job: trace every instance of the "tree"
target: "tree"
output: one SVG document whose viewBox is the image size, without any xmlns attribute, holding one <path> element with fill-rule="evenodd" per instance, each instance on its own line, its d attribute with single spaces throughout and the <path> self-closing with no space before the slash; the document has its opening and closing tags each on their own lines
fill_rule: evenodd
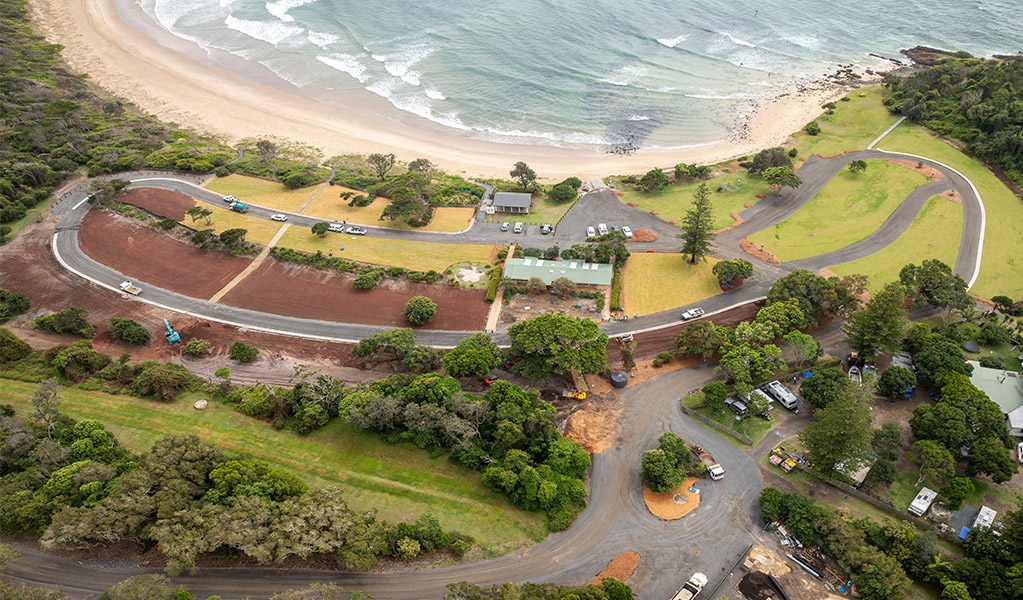
<svg viewBox="0 0 1023 600">
<path fill-rule="evenodd" d="M 548 196 L 551 201 L 561 203 L 573 200 L 577 197 L 577 193 L 575 189 L 563 183 L 554 186 L 549 192 Z"/>
<path fill-rule="evenodd" d="M 106 180 L 100 179 L 95 179 L 90 185 L 90 202 L 102 204 L 110 200 L 113 200 L 120 196 L 129 184 L 127 180 L 117 179 Z"/>
<path fill-rule="evenodd" d="M 780 147 L 773 148 L 762 150 L 756 154 L 747 168 L 750 174 L 760 174 L 772 167 L 786 167 L 791 168 L 793 163 L 787 152 Z"/>
<path fill-rule="evenodd" d="M 16 315 L 26 313 L 30 306 L 30 299 L 24 294 L 0 288 L 0 323 L 5 323 Z"/>
<path fill-rule="evenodd" d="M 903 398 L 908 394 L 910 389 L 916 384 L 916 377 L 914 373 L 907 368 L 895 365 L 890 367 L 884 371 L 878 381 L 878 391 L 886 397 L 894 399 Z"/>
<path fill-rule="evenodd" d="M 194 356 L 202 356 L 210 353 L 212 346 L 210 341 L 200 338 L 192 338 L 182 346 L 182 352 L 187 355 Z"/>
<path fill-rule="evenodd" d="M 530 293 L 535 294 L 543 294 L 547 292 L 547 285 L 541 278 L 537 277 L 531 277 L 527 282 L 526 286 Z"/>
<path fill-rule="evenodd" d="M 770 404 L 767 398 L 761 394 L 749 394 L 745 401 L 750 413 L 750 414 L 764 417 L 769 419 L 768 412 L 770 409 Z"/>
<path fill-rule="evenodd" d="M 888 422 L 883 424 L 881 428 L 873 431 L 872 437 L 872 447 L 879 457 L 893 461 L 897 459 L 897 451 L 901 448 L 902 444 L 903 433 L 899 425 L 893 422 Z"/>
<path fill-rule="evenodd" d="M 706 183 L 701 183 L 694 194 L 694 199 L 691 207 L 687 212 L 682 222 L 683 233 L 677 236 L 684 241 L 681 253 L 690 255 L 689 263 L 696 263 L 697 259 L 704 257 L 711 247 L 713 221 L 712 210 L 708 188 Z"/>
<path fill-rule="evenodd" d="M 763 172 L 763 179 L 769 184 L 778 187 L 790 187 L 794 189 L 799 187 L 802 181 L 795 171 L 788 167 L 772 167 Z"/>
<path fill-rule="evenodd" d="M 718 381 L 712 381 L 703 387 L 705 405 L 717 411 L 723 411 L 725 407 L 725 400 L 728 395 L 728 389 L 724 382 Z"/>
<path fill-rule="evenodd" d="M 868 386 L 853 386 L 848 393 L 834 400 L 825 408 L 814 410 L 814 422 L 799 432 L 799 439 L 805 447 L 815 469 L 826 475 L 833 475 L 841 462 L 846 473 L 853 473 L 860 469 L 866 462 L 871 453 L 871 444 L 873 437 L 871 404 L 873 403 L 872 392 Z"/>
<path fill-rule="evenodd" d="M 888 284 L 877 294 L 873 297 L 866 307 L 852 314 L 844 330 L 846 334 L 846 342 L 855 350 L 868 357 L 873 357 L 878 350 L 891 353 L 901 349 L 908 325 L 906 311 L 903 307 L 906 296 L 906 290 L 901 284 L 893 282 Z"/>
<path fill-rule="evenodd" d="M 867 169 L 867 165 L 866 161 L 862 160 L 853 160 L 848 166 L 848 170 L 853 173 L 862 173 Z"/>
<path fill-rule="evenodd" d="M 754 384 L 773 374 L 786 366 L 780 351 L 775 345 L 756 347 L 745 344 L 736 345 L 726 344 L 722 349 L 722 356 L 717 369 L 727 374 L 735 383 L 735 390 L 744 396 L 748 396 L 753 388 Z"/>
<path fill-rule="evenodd" d="M 897 478 L 898 472 L 897 466 L 894 462 L 879 457 L 870 468 L 864 481 L 867 485 L 889 488 Z"/>
<path fill-rule="evenodd" d="M 924 260 L 919 267 L 912 264 L 905 265 L 900 271 L 899 275 L 900 281 L 914 298 L 918 307 L 924 304 L 947 309 L 946 320 L 950 317 L 953 311 L 962 309 L 973 305 L 973 300 L 966 291 L 967 286 L 962 277 L 952 271 L 951 267 L 939 260 Z"/>
<path fill-rule="evenodd" d="M 568 296 L 576 290 L 576 284 L 570 279 L 566 277 L 560 277 L 552 281 L 551 286 L 552 290 L 556 292 L 560 296 Z"/>
<path fill-rule="evenodd" d="M 969 588 L 964 582 L 947 579 L 942 582 L 943 587 L 941 595 L 941 600 L 974 600 L 969 592 Z"/>
<path fill-rule="evenodd" d="M 812 121 L 804 126 L 804 130 L 808 135 L 812 136 L 816 136 L 820 134 L 821 129 L 819 125 L 816 121 Z"/>
<path fill-rule="evenodd" d="M 524 191 L 537 180 L 537 176 L 534 170 L 529 167 L 525 162 L 518 161 L 510 172 L 510 176 L 520 184 Z"/>
<path fill-rule="evenodd" d="M 804 269 L 798 269 L 776 280 L 767 293 L 768 305 L 795 298 L 806 316 L 815 324 L 826 316 L 843 314 L 849 309 L 858 305 L 859 301 L 851 292 L 844 280 L 837 277 L 825 278 Z"/>
<path fill-rule="evenodd" d="M 410 299 L 406 304 L 404 315 L 407 320 L 414 325 L 422 325 L 432 318 L 435 314 L 438 305 L 428 297 L 424 296 L 417 296 Z"/>
<path fill-rule="evenodd" d="M 233 228 L 221 232 L 219 236 L 221 242 L 228 248 L 234 248 L 243 243 L 244 243 L 247 230 L 243 228 Z"/>
<path fill-rule="evenodd" d="M 236 341 L 229 347 L 229 358 L 244 363 L 251 362 L 259 354 L 259 350 L 240 341 Z"/>
<path fill-rule="evenodd" d="M 972 365 L 966 362 L 959 344 L 945 336 L 933 334 L 927 337 L 926 342 L 920 350 L 912 355 L 918 379 L 928 383 L 933 383 L 937 374 L 947 371 L 968 375 L 972 374 Z"/>
<path fill-rule="evenodd" d="M 712 272 L 718 280 L 727 283 L 733 283 L 738 280 L 748 279 L 753 273 L 753 267 L 752 263 L 743 259 L 734 259 L 715 263 L 712 268 Z"/>
<path fill-rule="evenodd" d="M 130 344 L 143 346 L 149 343 L 151 337 L 149 331 L 144 328 L 141 324 L 131 319 L 117 317 L 109 319 L 113 330 L 113 340 Z"/>
<path fill-rule="evenodd" d="M 444 356 L 443 363 L 445 371 L 453 377 L 483 377 L 501 363 L 500 351 L 496 344 L 489 337 L 482 333 L 477 333 L 457 343 L 459 344 Z"/>
<path fill-rule="evenodd" d="M 189 208 L 185 213 L 191 218 L 193 223 L 202 218 L 206 219 L 206 224 L 210 226 L 211 222 L 209 217 L 213 214 L 212 210 L 204 206 L 195 205 Z"/>
<path fill-rule="evenodd" d="M 921 464 L 918 477 L 917 486 L 926 478 L 935 482 L 943 482 L 954 476 L 955 459 L 947 449 L 930 440 L 919 440 L 913 444 L 913 448 L 918 452 Z"/>
<path fill-rule="evenodd" d="M 507 330 L 511 341 L 511 355 L 524 358 L 511 369 L 517 374 L 532 378 L 543 378 L 552 373 L 566 373 L 574 369 L 583 372 L 598 372 L 606 368 L 606 349 L 608 337 L 600 332 L 596 324 L 592 320 L 560 315 L 541 315 L 530 320 L 516 323 Z"/>
<path fill-rule="evenodd" d="M 1009 343 L 1010 339 L 1009 332 L 1003 326 L 996 322 L 992 321 L 985 321 L 980 327 L 977 337 L 977 342 L 984 345 L 992 346 Z"/>
<path fill-rule="evenodd" d="M 642 465 L 640 476 L 646 486 L 655 493 L 661 493 L 678 487 L 685 479 L 685 473 L 676 469 L 672 461 L 663 450 L 657 448 L 644 452 L 642 459 Z"/>
<path fill-rule="evenodd" d="M 408 170 L 413 173 L 418 173 L 423 175 L 425 180 L 428 182 L 432 180 L 432 176 L 436 167 L 431 161 L 425 158 L 420 158 L 414 160 L 408 164 Z"/>
<path fill-rule="evenodd" d="M 801 388 L 802 396 L 816 408 L 824 408 L 832 402 L 848 393 L 853 383 L 841 369 L 835 367 L 814 370 L 813 376 L 803 382 Z"/>
<path fill-rule="evenodd" d="M 974 483 L 971 479 L 964 477 L 952 477 L 949 483 L 939 490 L 939 494 L 945 498 L 947 507 L 952 510 L 959 510 L 965 499 L 972 495 L 975 489 Z"/>
<path fill-rule="evenodd" d="M 256 141 L 256 149 L 261 158 L 261 162 L 265 164 L 275 159 L 277 156 L 279 148 L 274 142 L 264 139 Z"/>
<path fill-rule="evenodd" d="M 46 426 L 48 431 L 48 437 L 52 437 L 52 433 L 61 415 L 59 394 L 61 387 L 56 378 L 51 378 L 40 383 L 29 398 L 34 408 L 34 416 Z"/>
<path fill-rule="evenodd" d="M 997 309 L 1003 312 L 1008 312 L 1010 308 L 1012 308 L 1014 301 L 1010 297 L 1003 295 L 995 295 L 991 299 Z"/>
<path fill-rule="evenodd" d="M 794 299 L 790 299 L 784 302 L 775 302 L 759 310 L 756 316 L 756 322 L 771 327 L 773 338 L 781 337 L 791 331 L 810 326 L 812 324 L 803 311 L 798 301 Z"/>
<path fill-rule="evenodd" d="M 317 222 L 311 227 L 311 231 L 314 235 L 321 236 L 325 235 L 329 229 L 329 223 L 325 222 Z"/>
<path fill-rule="evenodd" d="M 87 338 L 92 337 L 95 332 L 95 327 L 87 321 L 89 314 L 85 307 L 77 307 L 72 305 L 63 311 L 38 317 L 34 321 L 37 328 L 52 331 L 56 333 L 68 335 L 76 335 Z"/>
<path fill-rule="evenodd" d="M 967 468 L 967 475 L 988 474 L 995 483 L 1003 483 L 1010 480 L 1017 471 L 1018 467 L 1017 461 L 1012 458 L 1009 451 L 997 438 L 985 437 L 974 442 L 970 447 L 970 458 Z"/>
<path fill-rule="evenodd" d="M 669 179 L 667 175 L 660 168 L 656 168 L 649 171 L 639 180 L 639 184 L 643 191 L 650 193 L 658 191 L 668 185 Z"/>
<path fill-rule="evenodd" d="M 370 270 L 357 277 L 353 282 L 354 286 L 359 289 L 371 289 L 379 283 L 382 277 L 380 272 L 376 270 Z"/>
<path fill-rule="evenodd" d="M 726 341 L 726 337 L 723 334 L 725 328 L 719 328 L 709 321 L 699 321 L 688 326 L 675 338 L 674 345 L 675 354 L 680 356 L 688 354 L 701 355 L 706 359 L 719 350 Z"/>
<path fill-rule="evenodd" d="M 778 519 L 782 514 L 782 510 L 784 495 L 780 490 L 772 487 L 766 487 L 760 491 L 759 500 L 759 509 L 761 517 L 767 524 Z"/>
<path fill-rule="evenodd" d="M 958 452 L 969 444 L 972 438 L 971 432 L 967 424 L 964 412 L 960 409 L 947 402 L 940 402 L 935 405 L 923 403 L 915 408 L 909 423 L 913 435 L 919 439 L 927 439 L 937 441 L 952 452 Z"/>
<path fill-rule="evenodd" d="M 394 166 L 396 162 L 396 156 L 392 153 L 388 154 L 375 153 L 368 155 L 367 160 L 376 172 L 381 181 L 382 182 L 386 181 L 386 175 Z"/>
<path fill-rule="evenodd" d="M 808 361 L 814 361 L 820 354 L 820 345 L 811 335 L 805 334 L 799 331 L 791 331 L 783 336 L 783 342 L 792 348 L 797 358 L 797 367 Z"/>
<path fill-rule="evenodd" d="M 608 600 L 633 600 L 634 596 L 630 586 L 621 581 L 612 577 L 605 577 L 600 581 L 604 591 L 607 595 Z"/>
</svg>

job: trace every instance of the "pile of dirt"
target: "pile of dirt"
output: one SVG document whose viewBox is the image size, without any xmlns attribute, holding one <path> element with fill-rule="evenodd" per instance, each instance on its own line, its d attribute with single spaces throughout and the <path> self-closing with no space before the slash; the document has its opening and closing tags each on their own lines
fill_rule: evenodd
<svg viewBox="0 0 1023 600">
<path fill-rule="evenodd" d="M 128 191 L 118 198 L 118 202 L 135 206 L 160 217 L 168 218 L 178 221 L 184 220 L 188 209 L 196 205 L 195 201 L 187 195 L 173 191 L 151 188 L 136 188 Z"/>
<path fill-rule="evenodd" d="M 889 162 L 908 168 L 921 174 L 935 181 L 939 181 L 943 179 L 943 175 L 940 171 L 928 165 L 904 159 L 883 159 Z"/>
<path fill-rule="evenodd" d="M 739 244 L 741 249 L 752 256 L 770 264 L 781 264 L 782 261 L 766 250 L 764 246 L 758 245 L 745 238 Z"/>
<path fill-rule="evenodd" d="M 680 519 L 699 507 L 700 493 L 690 491 L 691 486 L 699 479 L 690 476 L 680 487 L 661 493 L 654 493 L 644 485 L 643 492 L 644 500 L 650 512 L 661 519 L 670 520 Z"/>
<path fill-rule="evenodd" d="M 775 577 L 780 577 L 789 573 L 791 569 L 786 565 L 783 559 L 770 549 L 760 544 L 755 544 L 749 551 L 743 565 L 744 569 L 758 571 L 769 574 Z"/>
<path fill-rule="evenodd" d="M 742 225 L 744 221 L 738 213 L 731 213 L 730 215 L 733 220 L 732 224 L 715 231 L 711 234 L 717 234 L 722 233 L 738 226 Z"/>
<path fill-rule="evenodd" d="M 634 242 L 652 242 L 658 240 L 659 236 L 655 233 L 646 229 L 638 229 L 633 231 L 633 238 L 629 241 Z"/>
<path fill-rule="evenodd" d="M 635 202 L 626 202 L 627 206 L 632 207 L 639 207 L 639 203 Z"/>
<path fill-rule="evenodd" d="M 653 211 L 649 211 L 650 214 L 654 216 L 658 216 L 659 214 L 659 212 L 655 210 Z"/>
<path fill-rule="evenodd" d="M 607 577 L 611 577 L 623 582 L 625 582 L 637 568 L 641 558 L 639 554 L 633 551 L 626 551 L 616 557 L 596 576 L 587 583 L 593 585 L 600 585 L 603 578 Z"/>
<path fill-rule="evenodd" d="M 616 427 L 623 411 L 621 405 L 615 400 L 604 400 L 594 399 L 583 408 L 572 413 L 567 419 L 564 431 L 564 436 L 576 442 L 583 448 L 591 453 L 600 453 L 612 447 L 617 440 L 616 435 Z"/>
<path fill-rule="evenodd" d="M 958 191 L 952 190 L 947 190 L 939 195 L 945 199 L 956 204 L 962 205 L 962 199 Z"/>
</svg>

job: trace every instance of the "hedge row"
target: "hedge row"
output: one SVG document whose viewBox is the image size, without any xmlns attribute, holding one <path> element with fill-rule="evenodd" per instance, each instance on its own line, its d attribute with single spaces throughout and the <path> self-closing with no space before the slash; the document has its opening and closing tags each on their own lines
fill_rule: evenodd
<svg viewBox="0 0 1023 600">
<path fill-rule="evenodd" d="M 610 300 L 610 311 L 619 311 L 624 310 L 620 303 L 621 285 L 621 274 L 620 269 L 615 268 L 613 278 L 612 288 Z"/>
<path fill-rule="evenodd" d="M 496 298 L 497 290 L 500 284 L 502 268 L 496 266 L 491 273 L 486 299 L 487 302 L 493 302 Z"/>
</svg>

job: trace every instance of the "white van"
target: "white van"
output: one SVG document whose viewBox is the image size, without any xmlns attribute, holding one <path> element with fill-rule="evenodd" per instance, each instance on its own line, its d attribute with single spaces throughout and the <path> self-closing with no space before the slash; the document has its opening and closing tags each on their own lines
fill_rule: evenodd
<svg viewBox="0 0 1023 600">
<path fill-rule="evenodd" d="M 797 397 L 785 386 L 780 381 L 776 380 L 765 385 L 761 388 L 765 393 L 787 409 L 798 413 L 798 406 L 799 402 Z"/>
<path fill-rule="evenodd" d="M 332 232 L 344 233 L 345 229 L 344 225 L 340 223 L 330 223 L 328 230 Z"/>
</svg>

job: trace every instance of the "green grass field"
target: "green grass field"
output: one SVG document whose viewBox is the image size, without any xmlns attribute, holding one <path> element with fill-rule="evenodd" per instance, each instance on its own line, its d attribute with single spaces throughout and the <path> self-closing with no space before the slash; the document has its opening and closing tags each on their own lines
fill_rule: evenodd
<svg viewBox="0 0 1023 600">
<path fill-rule="evenodd" d="M 485 489 L 479 482 L 479 473 L 450 463 L 445 457 L 434 458 L 410 444 L 386 444 L 373 434 L 356 431 L 337 421 L 307 436 L 272 429 L 269 425 L 236 412 L 214 401 L 205 411 L 196 411 L 190 404 L 197 398 L 182 398 L 170 405 L 132 397 L 68 389 L 61 391 L 62 411 L 77 419 L 95 419 L 105 424 L 126 446 L 137 452 L 147 451 L 157 438 L 174 433 L 193 433 L 207 441 L 295 473 L 313 487 L 340 484 L 347 490 L 350 503 L 361 510 L 376 509 L 382 518 L 392 522 L 415 518 L 424 511 L 437 515 L 445 527 L 469 534 L 484 544 L 522 543 L 544 537 L 543 517 L 517 509 L 501 497 Z M 27 397 L 36 385 L 6 379 L 0 387 L 0 402 L 13 405 L 20 415 L 32 410 Z"/>
<path fill-rule="evenodd" d="M 377 238 L 370 235 L 362 236 L 328 233 L 322 238 L 314 235 L 308 229 L 292 227 L 280 239 L 278 246 L 314 253 L 319 250 L 326 254 L 330 252 L 341 258 L 383 266 L 397 266 L 421 271 L 432 270 L 442 272 L 452 264 L 463 261 L 489 263 L 494 246 L 452 243 L 448 244 L 420 242 Z"/>
<path fill-rule="evenodd" d="M 511 223 L 520 222 L 529 225 L 538 225 L 547 224 L 556 225 L 576 201 L 569 201 L 561 203 L 556 203 L 549 200 L 544 196 L 535 196 L 529 214 L 499 213 L 492 215 L 486 215 L 485 222 L 498 223 L 507 221 Z"/>
<path fill-rule="evenodd" d="M 694 265 L 688 264 L 681 254 L 649 253 L 636 253 L 629 258 L 623 273 L 624 308 L 626 313 L 645 315 L 680 307 L 721 293 L 720 286 L 711 271 L 712 265 L 719 261 L 711 258 Z"/>
<path fill-rule="evenodd" d="M 236 212 L 221 206 L 202 204 L 214 212 L 210 217 L 211 222 L 208 226 L 203 218 L 193 222 L 191 218 L 187 216 L 180 222 L 194 229 L 212 228 L 217 234 L 229 229 L 242 228 L 247 230 L 246 241 L 267 245 L 283 224 Z"/>
<path fill-rule="evenodd" d="M 910 169 L 882 160 L 870 160 L 864 173 L 853 173 L 844 168 L 805 206 L 783 221 L 750 237 L 750 241 L 762 245 L 784 262 L 796 260 L 837 250 L 865 238 L 877 229 L 914 189 L 930 180 L 926 177 Z"/>
<path fill-rule="evenodd" d="M 248 203 L 289 212 L 295 212 L 315 193 L 319 186 L 312 186 L 295 189 L 289 189 L 281 183 L 237 174 L 232 174 L 226 177 L 217 178 L 209 182 L 205 187 L 211 191 L 224 195 L 233 195 L 243 203 Z"/>
<path fill-rule="evenodd" d="M 632 191 L 632 184 L 618 184 L 618 191 L 625 194 L 619 198 L 622 202 L 638 204 L 639 209 L 649 212 L 658 212 L 657 216 L 666 221 L 681 221 L 686 212 L 690 207 L 696 190 L 701 183 L 706 183 L 711 193 L 714 220 L 713 229 L 717 230 L 731 225 L 733 221 L 730 215 L 744 211 L 747 204 L 754 204 L 759 201 L 758 195 L 766 196 L 772 192 L 772 187 L 757 176 L 749 175 L 736 161 L 715 168 L 713 177 L 705 180 L 672 184 L 657 192 L 649 193 Z M 722 188 L 723 184 L 728 184 L 727 188 Z"/>
<path fill-rule="evenodd" d="M 987 298 L 1002 294 L 1017 299 L 1023 296 L 1023 202 L 982 163 L 967 156 L 954 147 L 933 136 L 924 128 L 904 122 L 877 146 L 885 150 L 915 154 L 941 162 L 957 170 L 972 181 L 979 191 L 986 210 L 986 226 L 980 274 L 971 290 L 973 294 Z"/>
<path fill-rule="evenodd" d="M 890 114 L 883 105 L 883 89 L 879 86 L 870 86 L 857 89 L 849 94 L 849 101 L 836 101 L 833 115 L 822 114 L 815 119 L 822 131 L 816 136 L 811 136 L 802 131 L 794 134 L 795 144 L 799 151 L 798 156 L 806 158 L 814 154 L 827 156 L 851 150 L 862 150 L 888 127 L 897 121 L 898 116 Z"/>
<path fill-rule="evenodd" d="M 837 275 L 866 274 L 869 278 L 869 292 L 876 293 L 887 283 L 898 280 L 898 275 L 903 266 L 910 263 L 920 264 L 927 259 L 936 259 L 954 267 L 960 242 L 963 222 L 963 207 L 937 195 L 928 200 L 905 233 L 890 245 L 862 259 L 830 267 Z"/>
</svg>

